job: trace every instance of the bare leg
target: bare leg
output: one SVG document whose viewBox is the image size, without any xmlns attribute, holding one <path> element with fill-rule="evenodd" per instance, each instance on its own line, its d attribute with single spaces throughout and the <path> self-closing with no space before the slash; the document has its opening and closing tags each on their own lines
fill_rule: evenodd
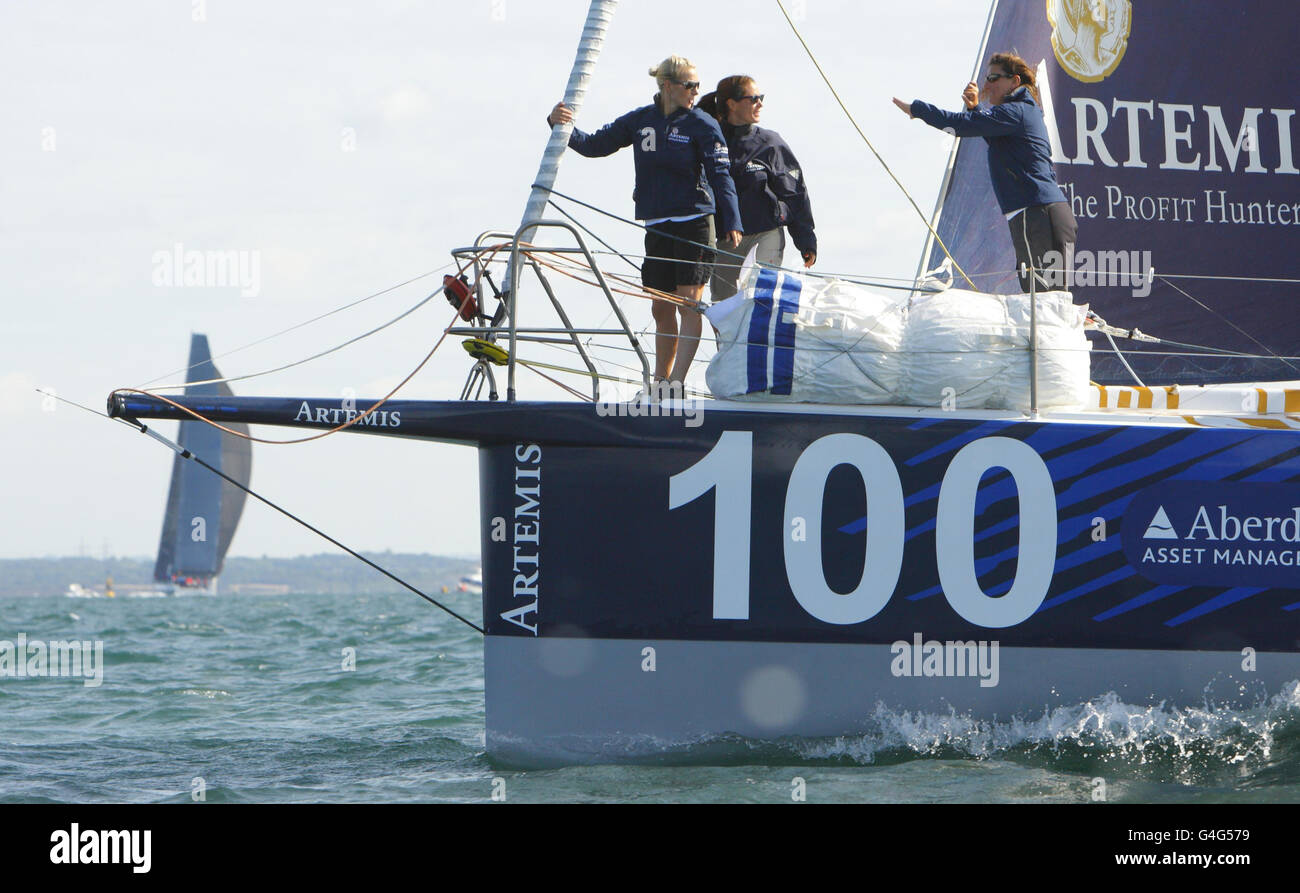
<svg viewBox="0 0 1300 893">
<path fill-rule="evenodd" d="M 668 378 L 674 359 L 678 352 L 678 343 L 677 306 L 665 300 L 653 300 L 652 311 L 656 326 L 655 355 L 655 380 Z"/>
<path fill-rule="evenodd" d="M 698 348 L 702 332 L 702 315 L 693 309 L 682 307 L 680 313 L 682 318 L 680 332 L 681 336 L 677 343 L 676 358 L 671 374 L 667 376 L 672 382 L 684 384 L 685 379 Z M 679 285 L 675 293 L 694 302 L 700 301 L 705 285 Z"/>
</svg>

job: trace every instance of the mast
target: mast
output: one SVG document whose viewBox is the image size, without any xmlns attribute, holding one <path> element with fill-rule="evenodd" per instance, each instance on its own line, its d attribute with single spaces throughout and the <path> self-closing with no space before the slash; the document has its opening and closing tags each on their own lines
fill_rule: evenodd
<svg viewBox="0 0 1300 893">
<path fill-rule="evenodd" d="M 564 96 L 564 104 L 573 111 L 575 119 L 582 106 L 593 71 L 602 49 L 606 32 L 616 9 L 618 0 L 592 0 Z M 553 128 L 519 226 L 542 217 L 572 130 L 573 124 L 559 124 Z M 520 239 L 526 241 L 533 235 L 531 230 L 520 233 Z M 512 282 L 508 270 L 504 282 Z"/>
</svg>

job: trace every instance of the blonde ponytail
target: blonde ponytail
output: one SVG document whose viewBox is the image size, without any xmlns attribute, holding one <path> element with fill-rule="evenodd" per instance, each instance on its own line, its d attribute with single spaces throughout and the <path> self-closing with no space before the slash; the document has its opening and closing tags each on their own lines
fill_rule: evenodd
<svg viewBox="0 0 1300 893">
<path fill-rule="evenodd" d="M 679 81 L 687 71 L 694 67 L 690 61 L 678 55 L 671 55 L 656 66 L 649 69 L 648 74 L 654 78 L 660 87 L 667 81 Z"/>
</svg>

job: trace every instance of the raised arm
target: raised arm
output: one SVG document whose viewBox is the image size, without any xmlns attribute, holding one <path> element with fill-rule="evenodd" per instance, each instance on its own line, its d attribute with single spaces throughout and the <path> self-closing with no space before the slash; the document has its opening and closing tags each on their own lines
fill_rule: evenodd
<svg viewBox="0 0 1300 893">
<path fill-rule="evenodd" d="M 894 103 L 912 116 L 923 121 L 936 129 L 949 130 L 959 137 L 992 137 L 1006 135 L 1020 131 L 1023 126 L 1022 112 L 1018 103 L 979 107 L 958 112 L 946 111 L 917 99 L 908 105 L 895 98 Z"/>
<path fill-rule="evenodd" d="M 569 147 L 587 157 L 602 157 L 610 155 L 625 147 L 632 145 L 635 137 L 635 129 L 632 125 L 633 112 L 619 118 L 592 134 L 588 134 L 575 126 L 570 134 Z M 573 120 L 572 112 L 561 101 L 547 118 L 548 124 L 552 126 L 561 123 L 567 123 Z"/>
</svg>

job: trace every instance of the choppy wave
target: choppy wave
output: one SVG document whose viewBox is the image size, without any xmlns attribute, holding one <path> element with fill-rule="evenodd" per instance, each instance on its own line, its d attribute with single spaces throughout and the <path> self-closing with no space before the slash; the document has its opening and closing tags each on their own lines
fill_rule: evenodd
<svg viewBox="0 0 1300 893">
<path fill-rule="evenodd" d="M 514 802 L 789 802 L 792 780 L 806 780 L 809 799 L 828 802 L 995 801 L 1033 802 L 1096 799 L 1101 779 L 1107 800 L 1300 800 L 1300 682 L 1243 710 L 1221 707 L 1208 693 L 1203 708 L 1132 705 L 1111 694 L 998 722 L 950 713 L 915 713 L 878 707 L 857 736 L 759 741 L 731 735 L 691 741 L 628 740 L 625 752 L 598 756 L 644 763 L 651 752 L 653 765 L 582 765 L 523 771 L 484 756 L 482 640 L 407 594 L 82 602 L 74 613 L 52 600 L 26 599 L 5 602 L 5 632 L 41 638 L 104 639 L 104 685 L 89 689 L 76 679 L 3 680 L 0 692 L 7 720 L 0 732 L 0 801 L 188 801 L 195 778 L 203 778 L 209 802 L 372 801 L 482 802 L 503 778 Z"/>
<path fill-rule="evenodd" d="M 1244 799 L 1300 799 L 1300 682 L 1292 682 L 1281 692 L 1244 711 L 1210 706 L 1195 708 L 1127 704 L 1113 692 L 1080 704 L 1045 709 L 1040 715 L 1001 720 L 980 719 L 958 713 L 917 713 L 878 706 L 862 734 L 825 738 L 787 738 L 773 742 L 726 735 L 688 742 L 631 742 L 629 752 L 656 747 L 663 752 L 658 762 L 667 765 L 868 768 L 886 771 L 911 770 L 940 763 L 1001 769 L 1040 770 L 1048 779 L 1039 799 L 1095 799 L 1098 779 L 1109 785 L 1108 799 L 1159 799 L 1180 789 L 1201 789 L 1213 796 L 1242 795 Z"/>
</svg>

